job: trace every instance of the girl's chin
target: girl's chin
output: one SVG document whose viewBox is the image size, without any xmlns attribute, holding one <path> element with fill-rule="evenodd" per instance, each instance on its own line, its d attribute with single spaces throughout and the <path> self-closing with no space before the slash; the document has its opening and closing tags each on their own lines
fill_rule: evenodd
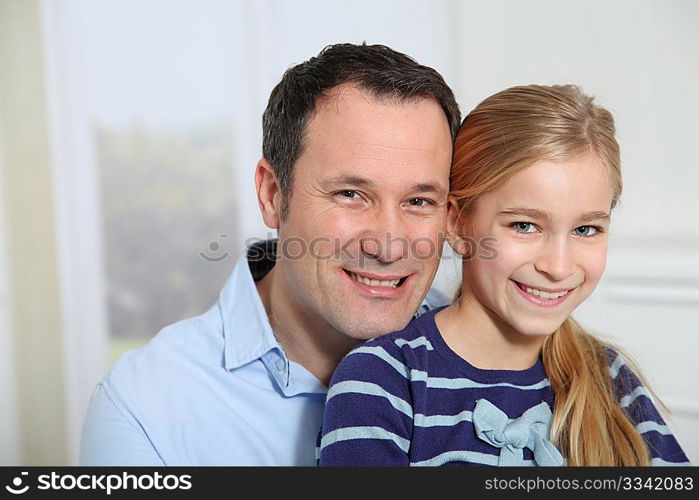
<svg viewBox="0 0 699 500">
<path fill-rule="evenodd" d="M 515 325 L 511 325 L 516 331 L 522 335 L 534 337 L 547 337 L 554 333 L 561 325 L 564 321 L 552 322 L 548 321 L 546 322 L 536 322 L 520 323 Z"/>
</svg>

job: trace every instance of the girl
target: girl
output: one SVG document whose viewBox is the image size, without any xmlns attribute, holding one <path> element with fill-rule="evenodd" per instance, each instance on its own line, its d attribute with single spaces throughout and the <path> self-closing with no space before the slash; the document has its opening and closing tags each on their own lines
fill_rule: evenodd
<svg viewBox="0 0 699 500">
<path fill-rule="evenodd" d="M 514 86 L 481 102 L 464 120 L 455 144 L 448 214 L 448 239 L 455 252 L 463 257 L 463 284 L 454 304 L 425 314 L 400 331 L 365 342 L 341 361 L 329 388 L 319 450 L 319 465 L 586 465 L 627 466 L 657 464 L 688 464 L 687 458 L 654 406 L 645 388 L 618 352 L 586 332 L 569 316 L 594 290 L 605 268 L 610 214 L 621 194 L 620 156 L 611 114 L 597 105 L 576 86 Z"/>
</svg>

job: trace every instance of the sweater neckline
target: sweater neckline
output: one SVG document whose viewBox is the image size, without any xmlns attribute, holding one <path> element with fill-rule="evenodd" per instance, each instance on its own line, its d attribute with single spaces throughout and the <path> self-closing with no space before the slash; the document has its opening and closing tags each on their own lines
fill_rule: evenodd
<svg viewBox="0 0 699 500">
<path fill-rule="evenodd" d="M 522 370 L 482 369 L 473 365 L 450 348 L 444 339 L 436 323 L 435 318 L 436 313 L 448 306 L 442 306 L 422 315 L 419 319 L 423 323 L 424 332 L 437 353 L 444 358 L 451 367 L 467 376 L 471 380 L 484 383 L 507 383 L 517 385 L 528 385 L 537 383 L 546 378 L 546 374 L 541 356 L 538 357 L 536 362 L 529 368 Z"/>
</svg>

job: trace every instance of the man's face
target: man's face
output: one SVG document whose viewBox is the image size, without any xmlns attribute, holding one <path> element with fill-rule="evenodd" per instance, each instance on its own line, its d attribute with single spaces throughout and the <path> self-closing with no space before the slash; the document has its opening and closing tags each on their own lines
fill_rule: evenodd
<svg viewBox="0 0 699 500">
<path fill-rule="evenodd" d="M 437 101 L 425 99 L 399 103 L 391 100 L 379 100 L 349 85 L 341 85 L 332 90 L 329 96 L 319 100 L 315 113 L 307 124 L 304 150 L 295 165 L 287 216 L 280 224 L 277 272 L 282 278 L 298 311 L 355 339 L 365 339 L 403 328 L 409 322 L 429 288 L 439 264 L 446 221 L 446 208 L 452 147 L 449 124 Z"/>
</svg>

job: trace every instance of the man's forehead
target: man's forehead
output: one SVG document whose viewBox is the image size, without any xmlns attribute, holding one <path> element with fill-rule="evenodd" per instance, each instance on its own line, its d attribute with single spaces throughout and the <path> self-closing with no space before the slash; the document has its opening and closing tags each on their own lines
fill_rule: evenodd
<svg viewBox="0 0 699 500">
<path fill-rule="evenodd" d="M 306 123 L 304 137 L 304 148 L 311 142 L 318 144 L 325 143 L 333 149 L 338 145 L 353 141 L 367 145 L 379 145 L 387 141 L 390 146 L 402 136 L 405 147 L 414 146 L 418 148 L 431 147 L 445 148 L 451 157 L 452 140 L 446 116 L 437 101 L 431 98 L 421 98 L 406 100 L 376 98 L 366 92 L 348 86 L 340 93 L 331 98 L 325 98 L 318 101 L 315 110 Z"/>
<path fill-rule="evenodd" d="M 339 101 L 349 98 L 360 97 L 369 102 L 375 101 L 376 97 L 367 90 L 362 88 L 357 84 L 349 82 L 345 82 L 325 90 L 317 99 L 317 106 L 324 105 L 331 106 Z"/>
<path fill-rule="evenodd" d="M 337 113 L 341 112 L 344 106 L 350 106 L 360 103 L 371 105 L 394 105 L 398 106 L 407 105 L 411 105 L 423 101 L 429 101 L 439 106 L 438 100 L 428 95 L 422 96 L 419 95 L 411 97 L 403 96 L 390 92 L 384 92 L 378 93 L 366 88 L 361 87 L 358 83 L 352 82 L 345 82 L 325 90 L 317 99 L 313 115 L 323 111 L 333 111 Z M 447 120 L 445 113 L 445 121 Z"/>
<path fill-rule="evenodd" d="M 330 99 L 324 99 L 307 125 L 302 150 L 295 167 L 329 188 L 348 186 L 377 188 L 381 185 L 404 192 L 408 190 L 419 192 L 440 192 L 448 189 L 452 142 L 446 117 L 437 101 L 422 99 L 394 103 L 379 100 L 355 86 L 343 84 L 333 89 Z"/>
</svg>

